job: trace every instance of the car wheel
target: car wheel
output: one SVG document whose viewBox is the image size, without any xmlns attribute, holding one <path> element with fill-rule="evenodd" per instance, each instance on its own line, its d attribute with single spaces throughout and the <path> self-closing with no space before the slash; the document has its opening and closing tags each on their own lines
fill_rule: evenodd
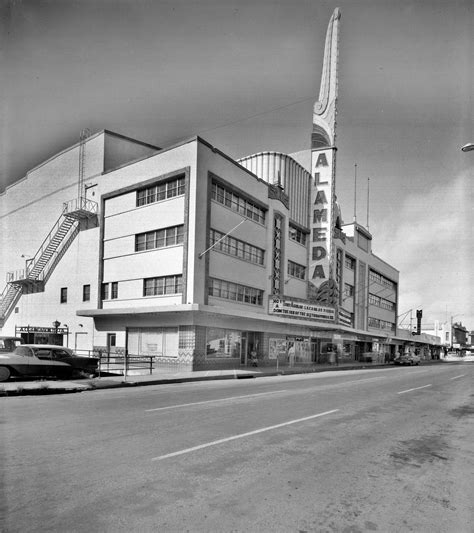
<svg viewBox="0 0 474 533">
<path fill-rule="evenodd" d="M 7 381 L 9 378 L 11 374 L 11 373 L 8 367 L 2 366 L 0 368 L 0 382 Z"/>
</svg>

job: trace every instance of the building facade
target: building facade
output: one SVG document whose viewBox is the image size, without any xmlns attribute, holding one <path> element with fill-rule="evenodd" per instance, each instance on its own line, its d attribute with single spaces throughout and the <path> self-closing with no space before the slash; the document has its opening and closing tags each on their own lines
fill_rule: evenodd
<svg viewBox="0 0 474 533">
<path fill-rule="evenodd" d="M 344 224 L 336 198 L 336 147 L 337 56 L 339 13 L 336 9 L 328 29 L 320 97 L 315 106 L 309 169 L 284 153 L 262 152 L 236 161 L 198 136 L 163 149 L 107 131 L 81 137 L 81 141 L 44 162 L 0 195 L 1 239 L 2 253 L 0 274 L 6 281 L 0 300 L 1 334 L 21 335 L 27 342 L 48 342 L 66 345 L 76 350 L 155 356 L 156 364 L 177 364 L 191 369 L 235 367 L 248 364 L 251 353 L 264 365 L 314 364 L 346 360 L 385 360 L 416 345 L 413 340 L 397 330 L 399 271 L 372 253 L 372 234 L 358 223 Z"/>
</svg>

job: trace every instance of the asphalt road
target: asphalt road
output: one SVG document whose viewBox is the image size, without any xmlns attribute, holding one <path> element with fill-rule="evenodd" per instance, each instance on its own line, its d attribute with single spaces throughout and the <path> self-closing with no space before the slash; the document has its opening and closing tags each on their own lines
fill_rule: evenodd
<svg viewBox="0 0 474 533">
<path fill-rule="evenodd" d="M 36 397 L 11 397 L 0 399 L 0 532 L 165 532 L 169 531 L 246 532 L 434 532 L 472 533 L 474 529 L 474 364 L 376 369 L 216 382 L 204 382 L 87 392 L 82 394 Z"/>
</svg>

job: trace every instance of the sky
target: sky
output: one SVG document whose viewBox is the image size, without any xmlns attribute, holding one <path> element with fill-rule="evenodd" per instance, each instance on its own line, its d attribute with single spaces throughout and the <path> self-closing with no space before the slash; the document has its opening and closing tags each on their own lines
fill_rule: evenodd
<svg viewBox="0 0 474 533">
<path fill-rule="evenodd" d="M 473 177 L 474 152 L 461 152 L 460 147 L 474 140 L 474 5 L 471 0 L 194 0 L 0 0 L 0 191 L 25 176 L 28 170 L 79 140 L 81 129 L 109 130 L 162 147 L 199 134 L 234 159 L 268 149 L 290 154 L 310 147 L 313 105 L 318 96 L 327 26 L 334 8 L 340 7 L 339 81 L 336 190 L 346 224 L 355 218 L 373 234 L 373 252 L 400 271 L 399 312 L 405 327 L 418 308 L 423 310 L 422 327 L 429 327 L 435 320 L 460 322 L 472 331 L 474 327 Z"/>
</svg>

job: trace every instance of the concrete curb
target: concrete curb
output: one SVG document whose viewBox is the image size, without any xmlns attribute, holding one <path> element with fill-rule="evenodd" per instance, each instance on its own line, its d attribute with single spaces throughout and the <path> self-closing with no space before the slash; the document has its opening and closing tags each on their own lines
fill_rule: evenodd
<svg viewBox="0 0 474 533">
<path fill-rule="evenodd" d="M 117 381 L 106 377 L 78 382 L 63 382 L 60 387 L 58 382 L 22 382 L 18 385 L 13 382 L 0 384 L 0 397 L 11 396 L 40 395 L 65 394 L 110 389 L 171 384 L 191 382 L 242 379 L 251 379 L 267 377 L 310 374 L 334 371 L 357 370 L 364 370 L 380 368 L 401 368 L 397 365 L 377 364 L 367 364 L 369 365 L 325 366 L 320 368 L 302 369 L 303 368 L 272 370 L 267 372 L 238 374 L 234 373 L 206 376 L 188 376 L 141 380 L 134 381 L 131 375 L 127 380 Z M 451 363 L 458 363 L 458 361 L 432 360 L 421 362 L 422 366 Z"/>
</svg>

